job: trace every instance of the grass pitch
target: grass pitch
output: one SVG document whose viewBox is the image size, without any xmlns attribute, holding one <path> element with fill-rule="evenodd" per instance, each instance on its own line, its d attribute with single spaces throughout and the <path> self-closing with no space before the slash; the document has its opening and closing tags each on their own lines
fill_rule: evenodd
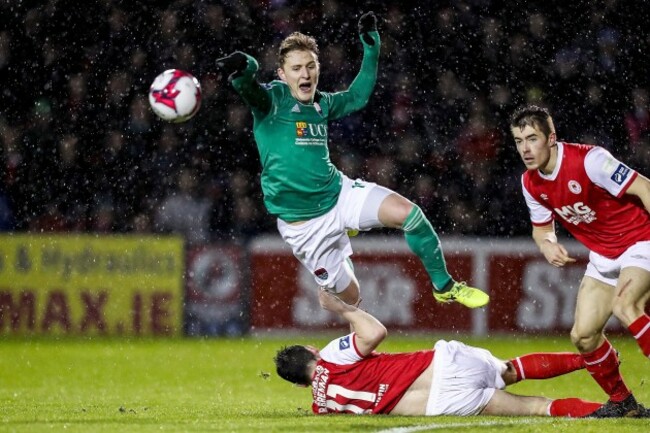
<svg viewBox="0 0 650 433">
<path fill-rule="evenodd" d="M 241 432 L 361 432 L 402 433 L 443 431 L 512 433 L 525 432 L 600 432 L 637 433 L 650 430 L 650 419 L 573 420 L 538 417 L 464 417 L 328 416 L 310 415 L 310 390 L 294 387 L 275 375 L 272 359 L 279 346 L 297 343 L 323 345 L 331 338 L 320 335 L 315 338 L 269 339 L 246 338 L 238 340 L 209 339 L 137 340 L 98 339 L 94 340 L 0 340 L 0 432 Z M 602 402 L 606 397 L 584 370 L 563 377 L 544 381 L 529 381 L 510 387 L 510 391 L 522 394 L 562 397 L 575 396 Z M 567 335 L 551 338 L 496 337 L 483 340 L 459 338 L 467 343 L 487 348 L 497 356 L 507 358 L 530 352 L 573 350 Z M 623 375 L 639 400 L 650 405 L 650 391 L 645 383 L 650 364 L 629 336 L 611 339 L 621 354 Z M 392 335 L 379 347 L 386 351 L 406 351 L 432 347 L 436 337 L 405 338 Z"/>
</svg>

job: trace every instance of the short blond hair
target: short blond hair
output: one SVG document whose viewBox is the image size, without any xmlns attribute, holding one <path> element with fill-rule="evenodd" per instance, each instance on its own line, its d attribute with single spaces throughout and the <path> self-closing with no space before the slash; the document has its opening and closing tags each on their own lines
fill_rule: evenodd
<svg viewBox="0 0 650 433">
<path fill-rule="evenodd" d="M 278 53 L 278 66 L 282 68 L 286 60 L 287 56 L 292 50 L 311 51 L 318 57 L 319 51 L 316 40 L 312 37 L 299 32 L 294 32 L 283 40 L 280 45 Z"/>
</svg>

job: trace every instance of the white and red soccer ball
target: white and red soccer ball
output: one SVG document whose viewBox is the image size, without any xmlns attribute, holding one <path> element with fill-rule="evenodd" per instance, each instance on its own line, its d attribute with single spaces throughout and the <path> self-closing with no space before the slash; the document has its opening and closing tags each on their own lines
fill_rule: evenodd
<svg viewBox="0 0 650 433">
<path fill-rule="evenodd" d="M 157 76 L 153 82 L 149 90 L 149 102 L 154 113 L 162 119 L 171 122 L 178 123 L 186 121 L 193 117 L 199 109 L 201 104 L 201 89 L 199 81 L 192 75 L 188 72 L 177 69 L 169 69 Z"/>
</svg>

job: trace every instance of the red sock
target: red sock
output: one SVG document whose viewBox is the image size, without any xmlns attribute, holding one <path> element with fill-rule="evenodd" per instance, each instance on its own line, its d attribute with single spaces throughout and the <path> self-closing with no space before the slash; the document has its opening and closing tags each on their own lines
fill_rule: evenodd
<svg viewBox="0 0 650 433">
<path fill-rule="evenodd" d="M 576 353 L 566 352 L 559 352 L 555 353 L 535 353 L 529 354 L 515 358 L 511 361 L 515 368 L 517 375 L 517 381 L 525 379 L 543 379 L 550 378 L 569 373 L 585 367 L 582 355 Z"/>
<path fill-rule="evenodd" d="M 636 340 L 641 349 L 643 353 L 646 357 L 650 357 L 650 316 L 644 314 L 634 321 L 628 328 Z"/>
<path fill-rule="evenodd" d="M 563 399 L 559 399 L 552 401 L 549 407 L 549 415 L 556 417 L 583 417 L 592 413 L 601 407 L 601 403 L 590 402 L 577 398 L 567 398 Z"/>
<path fill-rule="evenodd" d="M 599 348 L 592 352 L 583 354 L 584 361 L 587 369 L 594 379 L 608 395 L 611 401 L 621 401 L 628 397 L 631 393 L 625 384 L 619 370 L 619 361 L 616 352 L 613 348 L 608 340 L 606 340 Z"/>
</svg>

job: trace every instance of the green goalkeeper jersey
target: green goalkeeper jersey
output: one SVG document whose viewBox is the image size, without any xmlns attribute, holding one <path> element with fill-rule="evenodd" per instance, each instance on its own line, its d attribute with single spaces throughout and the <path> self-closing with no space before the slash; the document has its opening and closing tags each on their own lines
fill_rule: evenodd
<svg viewBox="0 0 650 433">
<path fill-rule="evenodd" d="M 312 104 L 301 103 L 291 95 L 289 87 L 280 80 L 261 85 L 255 80 L 258 64 L 254 57 L 248 56 L 248 65 L 243 74 L 232 80 L 233 86 L 251 108 L 254 119 L 254 136 L 260 156 L 262 166 L 261 181 L 265 205 L 269 212 L 287 222 L 307 220 L 323 215 L 335 206 L 341 189 L 341 173 L 331 162 L 328 147 L 328 122 L 342 117 L 364 107 L 371 96 L 376 80 L 379 51 L 379 36 L 377 32 L 369 32 L 376 42 L 372 47 L 364 42 L 364 55 L 359 73 L 347 90 L 333 93 L 317 91 Z"/>
</svg>

